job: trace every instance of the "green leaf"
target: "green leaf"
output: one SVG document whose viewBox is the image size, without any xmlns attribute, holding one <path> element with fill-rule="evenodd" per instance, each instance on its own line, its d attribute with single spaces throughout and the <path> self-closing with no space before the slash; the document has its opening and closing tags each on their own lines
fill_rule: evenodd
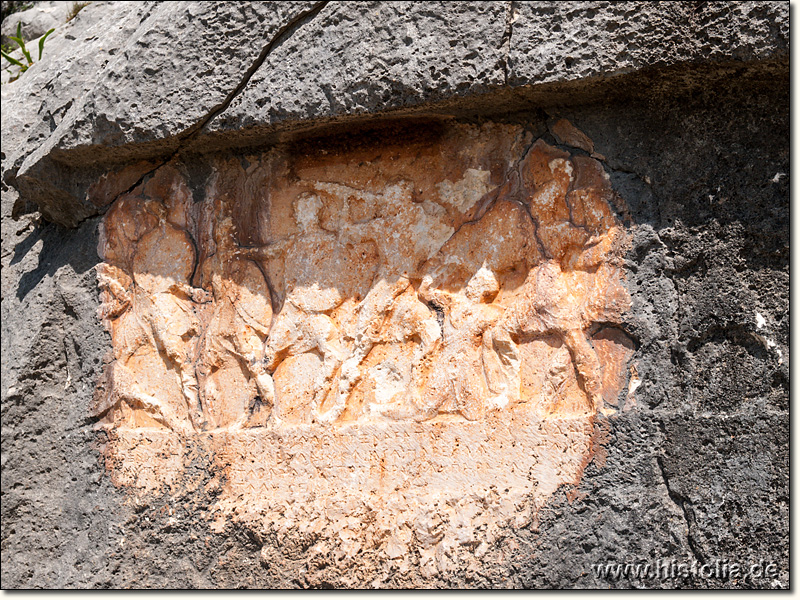
<svg viewBox="0 0 800 600">
<path fill-rule="evenodd" d="M 2 52 L 2 57 L 6 59 L 9 62 L 13 64 L 17 65 L 21 67 L 24 67 L 23 63 L 13 57 L 4 51 L 0 51 Z"/>
<path fill-rule="evenodd" d="M 54 32 L 54 28 L 52 28 L 46 32 L 43 37 L 41 37 L 38 44 L 39 50 L 38 60 L 41 60 L 45 41 L 48 36 L 52 33 Z"/>
<path fill-rule="evenodd" d="M 15 36 L 10 36 L 12 40 L 16 42 L 20 48 L 27 61 L 29 66 L 33 64 L 32 58 L 28 50 L 26 49 L 25 44 L 23 39 Z"/>
<path fill-rule="evenodd" d="M 18 22 L 16 31 L 17 35 L 9 37 L 16 42 L 22 51 L 27 61 L 29 66 L 33 64 L 33 61 L 30 54 L 26 49 L 24 39 L 22 38 L 21 27 L 21 22 Z"/>
</svg>

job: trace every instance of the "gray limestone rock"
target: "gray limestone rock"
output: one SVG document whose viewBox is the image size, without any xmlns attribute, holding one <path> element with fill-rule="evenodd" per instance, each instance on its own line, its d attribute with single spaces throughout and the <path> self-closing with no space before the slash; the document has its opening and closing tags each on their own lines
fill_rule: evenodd
<svg viewBox="0 0 800 600">
<path fill-rule="evenodd" d="M 508 28 L 509 6 L 507 2 L 466 2 L 454 3 L 372 2 L 329 3 L 314 20 L 273 51 L 225 112 L 211 122 L 207 128 L 210 133 L 269 127 L 308 118 L 321 119 L 350 115 L 364 115 L 414 107 L 427 102 L 485 93 L 505 85 L 504 50 Z"/>
<path fill-rule="evenodd" d="M 129 29 L 104 29 L 93 39 L 98 69 L 88 70 L 48 57 L 4 92 L 23 99 L 55 80 L 79 71 L 82 82 L 48 101 L 71 109 L 48 124 L 13 158 L 23 202 L 36 202 L 51 219 L 68 225 L 96 211 L 83 197 L 82 177 L 73 171 L 138 158 L 163 158 L 181 149 L 207 150 L 212 142 L 217 146 L 252 144 L 280 127 L 391 111 L 400 114 L 437 101 L 479 97 L 490 91 L 613 77 L 630 71 L 690 63 L 727 63 L 788 55 L 788 14 L 784 3 L 755 2 L 738 4 L 734 10 L 720 3 L 689 4 L 629 3 L 379 3 L 149 3 L 136 7 Z M 117 22 L 127 22 L 116 5 L 96 3 L 80 13 L 106 13 Z M 15 120 L 17 110 L 9 107 L 2 116 Z M 53 56 L 63 54 L 61 47 L 53 47 Z"/>
<path fill-rule="evenodd" d="M 586 2 L 576 3 L 516 2 L 508 61 L 509 85 L 520 85 L 614 76 L 638 70 L 688 64 L 759 60 L 786 53 L 788 46 L 788 5 L 784 2 L 743 2 L 729 5 L 717 2 L 660 3 L 656 2 Z"/>
<path fill-rule="evenodd" d="M 25 41 L 34 40 L 45 34 L 49 29 L 59 27 L 66 22 L 73 2 L 65 1 L 44 1 L 34 3 L 29 9 L 11 14 L 1 23 L 0 32 L 4 38 L 15 35 L 19 24 L 22 37 Z"/>
<path fill-rule="evenodd" d="M 55 33 L 45 58 L 17 81 L 4 87 L 3 121 L 11 121 L 10 127 L 30 129 L 26 145 L 14 148 L 3 176 L 15 178 L 26 202 L 30 194 L 49 218 L 65 224 L 75 224 L 94 210 L 82 200 L 79 180 L 96 174 L 91 170 L 99 165 L 123 161 L 142 155 L 162 157 L 174 152 L 188 135 L 223 105 L 270 38 L 299 13 L 309 9 L 312 3 L 144 3 L 89 5 L 78 16 L 96 23 L 89 27 L 76 23 L 74 28 L 83 38 L 78 45 L 68 26 Z M 51 87 L 57 90 L 38 105 L 30 99 Z M 133 147 L 133 152 L 119 151 L 108 154 L 106 149 Z M 31 119 L 33 110 L 40 117 Z"/>
<path fill-rule="evenodd" d="M 95 2 L 49 37 L 44 59 L 2 90 L 2 577 L 4 588 L 199 587 L 294 587 L 787 588 L 789 583 L 789 121 L 788 4 L 779 2 L 612 3 L 604 2 L 369 3 Z M 364 128 L 385 117 L 521 122 L 555 145 L 547 126 L 564 117 L 590 138 L 635 225 L 625 267 L 632 306 L 626 322 L 640 379 L 636 410 L 598 421 L 597 434 L 605 451 L 589 464 L 579 485 L 558 491 L 533 523 L 509 531 L 487 554 L 429 578 L 369 559 L 310 556 L 301 536 L 259 538 L 235 523 L 212 529 L 209 509 L 218 494 L 199 451 L 192 467 L 193 488 L 139 502 L 109 481 L 89 406 L 111 342 L 96 316 L 99 207 L 87 201 L 87 186 L 110 169 L 148 159 L 141 176 L 176 154 L 201 166 L 203 151 L 244 152 L 248 146 Z M 655 564 L 657 560 L 704 564 L 718 560 L 777 564 L 775 577 L 614 577 L 593 568 L 615 562 Z"/>
</svg>

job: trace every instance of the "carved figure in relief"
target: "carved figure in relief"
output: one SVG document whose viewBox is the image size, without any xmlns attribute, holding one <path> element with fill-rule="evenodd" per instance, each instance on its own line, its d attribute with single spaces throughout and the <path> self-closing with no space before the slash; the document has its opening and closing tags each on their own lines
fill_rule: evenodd
<svg viewBox="0 0 800 600">
<path fill-rule="evenodd" d="M 201 415 L 199 402 L 198 387 L 190 346 L 186 343 L 199 333 L 199 322 L 194 312 L 193 301 L 202 302 L 208 300 L 204 290 L 192 288 L 189 284 L 189 277 L 196 258 L 193 245 L 187 233 L 163 221 L 159 227 L 139 241 L 134 258 L 134 281 L 141 290 L 137 295 L 145 308 L 139 312 L 152 335 L 159 352 L 166 356 L 178 373 L 189 416 L 196 429 L 200 426 Z M 166 279 L 159 270 L 166 260 L 172 262 L 175 267 Z"/>
<path fill-rule="evenodd" d="M 264 343 L 269 333 L 272 319 L 271 294 L 265 276 L 254 262 L 241 257 L 235 239 L 235 232 L 230 218 L 220 216 L 213 225 L 213 237 L 206 241 L 206 246 L 213 249 L 202 265 L 203 281 L 210 283 L 213 298 L 212 315 L 205 329 L 198 362 L 205 372 L 202 401 L 204 413 L 210 426 L 237 428 L 266 425 L 275 400 L 275 391 L 273 381 L 264 364 Z"/>
<path fill-rule="evenodd" d="M 414 175 L 365 161 L 325 170 L 325 162 L 307 179 L 273 175 L 262 179 L 278 190 L 268 207 L 257 193 L 240 203 L 237 194 L 252 194 L 233 171 L 224 193 L 211 188 L 202 203 L 194 204 L 181 174 L 170 166 L 159 171 L 138 197 L 128 195 L 116 201 L 104 219 L 98 275 L 103 295 L 102 316 L 112 334 L 116 361 L 108 369 L 107 393 L 98 395 L 96 413 L 131 426 L 160 426 L 183 432 L 311 421 L 329 424 L 363 415 L 423 421 L 448 412 L 474 421 L 494 409 L 513 409 L 536 394 L 546 396 L 531 409 L 559 415 L 559 407 L 582 407 L 584 393 L 589 412 L 604 411 L 622 383 L 604 369 L 610 360 L 623 365 L 622 342 L 604 338 L 595 349 L 591 334 L 601 324 L 619 324 L 629 302 L 618 258 L 625 235 L 611 207 L 613 193 L 603 167 L 592 158 L 571 155 L 538 140 L 517 163 L 507 155 L 508 177 L 493 189 L 490 176 L 457 178 L 461 168 L 424 175 L 425 184 L 411 182 Z M 240 234 L 252 244 L 271 231 L 283 236 L 263 246 L 242 246 Z M 257 223 L 258 235 L 235 230 L 234 224 Z M 453 217 L 453 209 L 473 205 L 474 213 Z M 462 187 L 436 185 L 446 174 Z M 548 357 L 535 367 L 524 357 Z M 547 343 L 560 346 L 557 353 L 541 350 Z M 271 280 L 282 282 L 281 289 L 271 289 Z M 446 190 L 447 202 L 435 194 Z"/>
<path fill-rule="evenodd" d="M 578 378 L 594 411 L 603 411 L 602 368 L 596 352 L 588 338 L 588 331 L 594 322 L 619 322 L 622 308 L 627 304 L 627 294 L 620 284 L 621 276 L 618 269 L 606 263 L 617 237 L 618 225 L 609 205 L 610 187 L 602 166 L 593 159 L 578 156 L 568 161 L 568 155 L 538 140 L 521 164 L 522 182 L 520 193 L 538 224 L 536 234 L 546 260 L 530 271 L 518 299 L 495 325 L 486 331 L 483 340 L 487 377 L 493 393 L 514 403 L 519 400 L 519 358 L 515 339 L 525 336 L 556 334 L 568 348 Z M 547 381 L 554 393 L 564 385 L 562 364 L 553 364 L 549 369 Z"/>
<path fill-rule="evenodd" d="M 379 414 L 391 410 L 398 398 L 417 397 L 423 386 L 432 361 L 441 347 L 441 329 L 435 313 L 418 298 L 417 290 L 410 283 L 407 288 L 395 299 L 379 333 L 380 345 L 398 347 L 397 354 L 374 366 L 368 371 L 375 387 L 373 398 L 367 407 L 368 413 Z M 408 346 L 409 341 L 413 349 L 409 355 Z"/>
<path fill-rule="evenodd" d="M 376 194 L 344 186 L 321 184 L 320 188 L 334 194 L 339 193 L 346 198 L 355 195 L 371 205 L 375 217 L 362 223 L 345 222 L 339 233 L 340 240 L 351 243 L 372 242 L 377 249 L 379 267 L 371 288 L 356 309 L 357 319 L 352 350 L 342 364 L 337 389 L 331 390 L 334 397 L 331 408 L 317 413 L 318 420 L 327 423 L 335 422 L 345 410 L 349 396 L 361 376 L 359 367 L 374 346 L 381 341 L 381 331 L 395 301 L 411 284 L 410 278 L 415 272 L 419 263 L 428 259 L 441 247 L 453 230 L 436 218 L 427 214 L 422 206 L 412 201 L 412 186 L 410 182 L 401 181 L 387 187 L 383 193 Z M 433 328 L 421 323 L 414 331 L 423 335 L 422 354 L 430 352 L 436 341 L 431 335 Z"/>
<path fill-rule="evenodd" d="M 262 247 L 238 249 L 239 255 L 257 261 L 261 261 L 284 256 L 286 279 L 286 300 L 270 332 L 265 350 L 264 363 L 268 372 L 273 373 L 285 358 L 298 354 L 315 351 L 321 354 L 324 366 L 323 383 L 330 382 L 341 363 L 343 354 L 340 344 L 341 331 L 328 314 L 346 300 L 347 280 L 352 278 L 351 269 L 360 249 L 352 246 L 348 248 L 331 233 L 321 229 L 318 217 L 323 204 L 316 194 L 304 193 L 294 201 L 295 219 L 301 231 L 297 234 Z M 324 385 L 317 390 L 312 402 L 314 411 L 317 415 L 326 390 Z M 278 398 L 275 419 L 280 420 L 281 410 Z"/>
<path fill-rule="evenodd" d="M 500 408 L 506 404 L 489 397 L 482 354 L 482 334 L 505 313 L 505 305 L 498 300 L 504 280 L 514 278 L 517 270 L 525 271 L 539 259 L 533 239 L 533 224 L 521 204 L 502 198 L 491 206 L 480 220 L 464 225 L 423 268 L 424 275 L 418 293 L 420 298 L 441 312 L 443 334 L 439 352 L 433 358 L 430 374 L 421 390 L 411 387 L 403 402 L 373 409 L 378 413 L 394 419 L 412 418 L 425 421 L 441 412 L 456 412 L 470 420 L 481 418 L 487 409 Z"/>
<path fill-rule="evenodd" d="M 488 369 L 490 390 L 513 403 L 519 402 L 519 360 L 515 339 L 523 336 L 557 334 L 569 350 L 580 381 L 594 409 L 602 410 L 602 386 L 600 365 L 596 353 L 587 338 L 586 330 L 589 324 L 581 305 L 586 291 L 578 281 L 584 273 L 575 274 L 563 272 L 556 261 L 548 261 L 531 271 L 525 283 L 523 296 L 483 335 L 484 356 L 487 363 L 495 363 Z M 560 370 L 560 365 L 550 365 L 551 381 L 557 381 Z"/>
<path fill-rule="evenodd" d="M 421 297 L 445 309 L 448 316 L 444 326 L 444 351 L 438 359 L 421 397 L 414 400 L 419 410 L 413 418 L 420 420 L 432 418 L 450 403 L 449 412 L 457 412 L 469 420 L 476 420 L 483 417 L 487 408 L 502 408 L 487 402 L 487 392 L 481 357 L 481 337 L 484 331 L 500 318 L 504 307 L 491 303 L 501 289 L 494 273 L 489 267 L 482 266 L 469 281 L 463 294 L 450 294 L 432 288 L 430 276 L 425 278 L 420 289 Z"/>
<path fill-rule="evenodd" d="M 119 206 L 117 213 L 107 216 L 106 229 L 132 229 L 131 219 L 141 218 L 130 244 L 105 244 L 101 251 L 111 266 L 99 270 L 100 282 L 105 289 L 104 318 L 115 322 L 111 329 L 115 339 L 116 361 L 111 367 L 112 380 L 107 396 L 98 402 L 95 411 L 99 416 L 124 404 L 128 409 L 142 410 L 156 422 L 183 433 L 201 428 L 203 421 L 189 342 L 199 331 L 199 324 L 193 308 L 193 302 L 206 302 L 207 293 L 189 286 L 189 277 L 194 267 L 195 255 L 193 243 L 186 232 L 168 221 L 168 210 L 160 202 L 130 201 Z M 144 364 L 165 370 L 162 378 L 153 377 L 155 384 L 148 386 L 131 366 Z M 179 393 L 175 394 L 157 384 L 169 387 L 169 370 L 178 378 Z M 133 274 L 132 278 L 113 263 L 125 264 Z"/>
</svg>

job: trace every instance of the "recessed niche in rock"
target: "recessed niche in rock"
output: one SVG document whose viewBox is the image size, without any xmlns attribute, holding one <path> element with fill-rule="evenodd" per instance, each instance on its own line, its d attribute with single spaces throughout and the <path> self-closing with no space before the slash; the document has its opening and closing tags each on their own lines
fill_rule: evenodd
<svg viewBox="0 0 800 600">
<path fill-rule="evenodd" d="M 112 336 L 114 355 L 97 390 L 94 412 L 110 435 L 105 452 L 114 481 L 145 493 L 182 484 L 197 448 L 208 450 L 218 482 L 217 526 L 232 518 L 260 530 L 307 532 L 350 555 L 369 547 L 401 562 L 415 546 L 425 569 L 434 570 L 457 549 L 482 554 L 498 527 L 526 524 L 561 484 L 576 484 L 597 448 L 595 417 L 631 407 L 636 383 L 632 342 L 622 330 L 629 301 L 621 265 L 628 238 L 618 215 L 623 210 L 600 161 L 577 149 L 572 156 L 512 124 L 441 125 L 288 144 L 257 154 L 220 157 L 195 165 L 169 163 L 110 206 L 102 223 L 100 249 L 101 317 Z M 96 185 L 99 204 L 108 196 Z"/>
</svg>

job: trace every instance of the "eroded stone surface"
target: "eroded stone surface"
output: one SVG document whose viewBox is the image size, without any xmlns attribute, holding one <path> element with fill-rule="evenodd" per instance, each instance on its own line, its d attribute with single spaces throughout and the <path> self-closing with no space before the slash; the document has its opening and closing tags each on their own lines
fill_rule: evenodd
<svg viewBox="0 0 800 600">
<path fill-rule="evenodd" d="M 368 139 L 316 140 L 254 156 L 214 159 L 202 198 L 193 198 L 182 165 L 167 166 L 111 206 L 101 227 L 99 280 L 102 293 L 100 316 L 112 335 L 114 354 L 96 394 L 94 413 L 113 434 L 107 453 L 115 481 L 146 491 L 180 483 L 185 439 L 193 436 L 213 455 L 225 489 L 217 505 L 222 523 L 232 515 L 259 528 L 279 527 L 286 518 L 340 541 L 347 555 L 367 544 L 399 560 L 410 542 L 421 548 L 425 568 L 435 570 L 441 553 L 454 546 L 476 551 L 499 523 L 528 522 L 559 485 L 577 481 L 594 450 L 594 415 L 622 409 L 633 345 L 620 326 L 629 303 L 620 263 L 627 236 L 612 207 L 618 203 L 601 163 L 586 156 L 571 156 L 515 126 L 488 123 L 400 129 Z"/>
<path fill-rule="evenodd" d="M 266 3 L 254 9 L 263 14 L 286 10 L 274 20 L 217 19 L 197 3 L 94 2 L 48 38 L 43 58 L 11 85 L 3 84 L 2 223 L 2 579 L 4 588 L 173 587 L 537 587 L 788 587 L 789 578 L 789 126 L 788 3 L 493 3 L 499 8 L 465 20 L 454 13 L 484 9 L 469 3 L 428 4 L 333 3 L 275 47 L 245 91 L 192 142 L 192 150 L 273 143 L 258 136 L 264 128 L 309 130 L 323 120 L 416 106 L 426 114 L 453 115 L 456 101 L 467 113 L 539 120 L 537 135 L 563 117 L 588 134 L 635 222 L 626 273 L 632 304 L 625 327 L 636 340 L 636 409 L 605 418 L 607 462 L 592 460 L 577 487 L 565 486 L 538 513 L 538 524 L 508 529 L 503 540 L 429 579 L 397 569 L 397 561 L 366 551 L 349 560 L 316 550 L 315 534 L 283 521 L 274 535 L 255 537 L 227 516 L 223 532 L 208 531 L 208 512 L 225 482 L 224 471 L 212 482 L 207 456 L 191 450 L 213 433 L 182 437 L 154 427 L 136 429 L 139 436 L 162 437 L 172 459 L 171 479 L 155 468 L 166 460 L 127 463 L 144 485 L 148 475 L 164 489 L 131 502 L 127 488 L 114 489 L 94 453 L 97 434 L 86 411 L 110 338 L 96 319 L 97 218 L 87 218 L 140 178 L 134 173 L 108 178 L 93 202 L 83 192 L 106 171 L 169 155 L 186 126 L 199 122 L 236 83 L 297 5 Z M 609 580 L 595 575 L 589 565 L 642 557 L 779 563 L 778 579 Z M 17 219 L 17 206 L 45 209 L 45 220 Z M 286 360 L 302 364 L 320 359 L 306 352 Z M 233 3 L 213 3 L 210 10 L 228 13 Z M 144 461 L 158 442 L 140 446 Z M 591 341 L 600 354 L 600 336 Z"/>
<path fill-rule="evenodd" d="M 643 69 L 682 65 L 680 75 L 691 79 L 691 65 L 788 59 L 788 4 L 777 2 L 706 3 L 702 4 L 621 2 L 607 3 L 511 2 L 445 3 L 430 6 L 414 2 L 274 2 L 241 4 L 221 2 L 95 2 L 48 38 L 45 56 L 20 79 L 3 87 L 3 133 L 13 133 L 16 143 L 6 145 L 3 181 L 20 189 L 19 213 L 37 208 L 51 220 L 71 228 L 98 210 L 86 200 L 85 187 L 102 169 L 127 161 L 162 158 L 183 147 L 205 151 L 210 143 L 225 147 L 262 143 L 264 133 L 319 121 L 388 111 L 428 110 L 434 102 L 478 97 L 500 88 L 528 90 L 543 83 L 560 85 L 597 80 Z M 286 26 L 288 36 L 261 60 L 261 55 Z M 227 110 L 206 123 L 233 93 Z M 310 13 L 325 4 L 315 17 Z"/>
</svg>

